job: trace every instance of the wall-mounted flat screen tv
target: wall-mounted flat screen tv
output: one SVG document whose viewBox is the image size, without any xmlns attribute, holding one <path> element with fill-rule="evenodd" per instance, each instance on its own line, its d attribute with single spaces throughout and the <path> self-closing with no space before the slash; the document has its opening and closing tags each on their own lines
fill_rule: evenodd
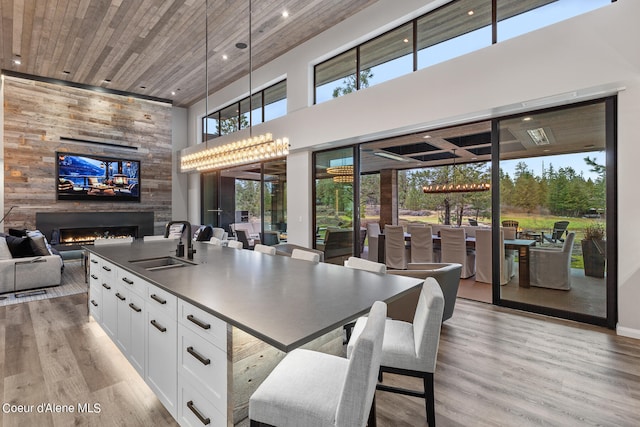
<svg viewBox="0 0 640 427">
<path fill-rule="evenodd" d="M 119 201 L 140 201 L 140 161 L 127 158 L 116 158 L 94 155 L 59 152 L 55 154 L 57 159 L 57 200 L 81 200 L 118 202 Z"/>
</svg>

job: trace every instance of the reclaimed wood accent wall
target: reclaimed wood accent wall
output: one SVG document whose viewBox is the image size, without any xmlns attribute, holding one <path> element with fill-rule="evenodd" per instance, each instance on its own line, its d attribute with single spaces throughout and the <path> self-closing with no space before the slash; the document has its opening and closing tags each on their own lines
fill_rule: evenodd
<svg viewBox="0 0 640 427">
<path fill-rule="evenodd" d="M 61 85 L 12 77 L 4 77 L 4 148 L 5 170 L 4 202 L 5 210 L 17 205 L 5 220 L 4 229 L 13 228 L 35 229 L 36 212 L 67 212 L 112 211 L 124 212 L 153 211 L 156 229 L 171 219 L 171 175 L 172 171 L 171 104 Z M 57 201 L 56 152 L 68 152 L 140 159 L 141 202 L 79 201 Z M 139 148 L 136 150 L 81 142 L 65 141 L 64 137 Z"/>
</svg>

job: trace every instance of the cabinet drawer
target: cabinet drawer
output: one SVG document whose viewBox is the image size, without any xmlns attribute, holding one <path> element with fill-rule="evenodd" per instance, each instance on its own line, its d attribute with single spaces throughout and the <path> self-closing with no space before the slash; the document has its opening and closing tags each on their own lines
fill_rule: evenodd
<svg viewBox="0 0 640 427">
<path fill-rule="evenodd" d="M 197 387 L 195 387 L 189 382 L 181 378 L 179 381 L 178 421 L 181 426 L 198 427 L 206 426 L 223 427 L 227 427 L 226 412 L 220 412 L 200 391 Z"/>
<path fill-rule="evenodd" d="M 190 382 L 198 384 L 209 401 L 213 403 L 219 411 L 224 411 L 227 404 L 227 357 L 225 352 L 191 331 L 183 325 L 178 325 L 178 359 L 180 375 L 186 377 Z"/>
<path fill-rule="evenodd" d="M 121 284 L 130 291 L 134 292 L 138 295 L 144 297 L 146 293 L 147 282 L 139 277 L 118 267 L 116 275 L 117 279 L 117 283 Z"/>
<path fill-rule="evenodd" d="M 177 311 L 177 297 L 169 292 L 165 291 L 154 285 L 148 283 L 147 287 L 146 298 L 146 304 L 147 308 L 156 310 L 170 316 L 172 319 L 176 319 Z"/>
<path fill-rule="evenodd" d="M 179 320 L 183 325 L 189 329 L 215 345 L 225 352 L 227 349 L 227 324 L 223 321 L 195 306 L 180 299 L 178 302 L 179 307 L 178 312 Z"/>
<path fill-rule="evenodd" d="M 100 262 L 100 273 L 102 277 L 103 281 L 110 283 L 114 282 L 116 271 L 116 267 L 108 261 L 102 260 Z"/>
</svg>

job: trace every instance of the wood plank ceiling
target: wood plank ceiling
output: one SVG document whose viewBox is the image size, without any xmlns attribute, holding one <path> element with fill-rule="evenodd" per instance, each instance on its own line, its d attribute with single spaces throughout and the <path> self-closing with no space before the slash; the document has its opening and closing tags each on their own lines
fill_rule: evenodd
<svg viewBox="0 0 640 427">
<path fill-rule="evenodd" d="M 249 73 L 249 49 L 238 49 L 235 44 L 249 42 L 249 1 L 217 0 L 202 0 L 0 0 L 1 27 L 0 32 L 0 68 L 11 71 L 173 100 L 174 105 L 186 107 L 203 98 L 206 90 L 205 77 L 205 10 L 208 10 L 208 89 L 211 94 Z M 252 0 L 251 53 L 253 70 L 261 66 L 372 4 L 378 0 Z M 286 10 L 290 16 L 286 18 L 281 14 Z"/>
</svg>

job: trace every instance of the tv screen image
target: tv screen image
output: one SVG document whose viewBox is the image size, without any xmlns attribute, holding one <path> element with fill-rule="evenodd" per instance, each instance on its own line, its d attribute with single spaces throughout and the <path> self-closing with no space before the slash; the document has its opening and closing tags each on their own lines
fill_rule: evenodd
<svg viewBox="0 0 640 427">
<path fill-rule="evenodd" d="M 96 155 L 92 155 L 57 152 L 57 200 L 126 201 L 140 201 L 140 161 L 131 159 L 106 157 Z"/>
</svg>

